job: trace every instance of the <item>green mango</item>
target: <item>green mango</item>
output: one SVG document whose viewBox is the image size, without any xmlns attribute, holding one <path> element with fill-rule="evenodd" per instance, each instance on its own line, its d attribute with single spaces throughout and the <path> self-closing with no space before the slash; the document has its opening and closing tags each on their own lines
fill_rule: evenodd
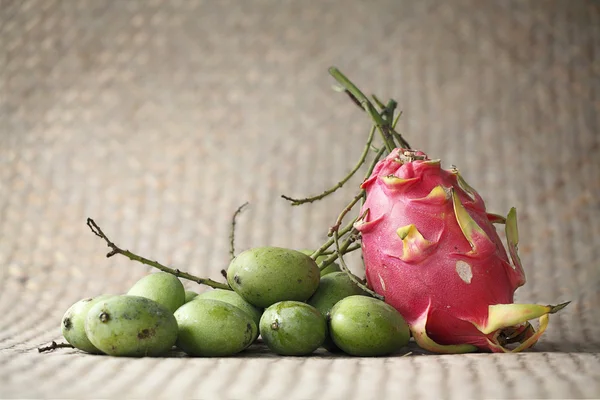
<svg viewBox="0 0 600 400">
<path fill-rule="evenodd" d="M 313 306 L 317 309 L 327 318 L 329 318 L 329 314 L 333 306 L 343 298 L 354 295 L 368 295 L 351 280 L 347 273 L 343 272 L 335 272 L 321 277 L 320 284 L 317 290 L 307 303 Z M 335 344 L 329 335 L 322 346 L 331 352 L 339 352 L 340 350 Z"/>
<path fill-rule="evenodd" d="M 184 304 L 192 300 L 198 296 L 198 293 L 194 291 L 189 290 L 185 290 L 185 299 Z"/>
<path fill-rule="evenodd" d="M 328 315 L 334 305 L 341 300 L 346 297 L 354 295 L 363 295 L 367 296 L 367 293 L 357 286 L 350 278 L 346 272 L 335 272 L 322 277 L 321 277 L 319 286 L 317 290 L 307 302 L 309 304 L 318 309 L 324 316 Z"/>
<path fill-rule="evenodd" d="M 222 301 L 228 303 L 237 307 L 248 314 L 252 318 L 258 328 L 263 310 L 251 304 L 245 300 L 238 294 L 235 291 L 222 289 L 214 289 L 202 293 L 195 298 L 198 299 L 210 299 Z M 255 340 L 258 336 L 258 330 L 257 330 Z"/>
<path fill-rule="evenodd" d="M 61 328 L 62 333 L 67 342 L 78 349 L 89 353 L 98 354 L 103 353 L 90 342 L 85 331 L 85 323 L 86 317 L 90 309 L 98 302 L 110 297 L 112 295 L 100 295 L 95 297 L 83 299 L 75 303 L 67 310 L 62 319 Z"/>
<path fill-rule="evenodd" d="M 282 301 L 272 305 L 264 311 L 260 323 L 260 333 L 265 344 L 274 352 L 280 355 L 293 356 L 299 356 L 311 354 L 322 345 L 327 335 L 327 323 L 321 313 L 315 308 L 305 303 L 296 301 Z"/>
<path fill-rule="evenodd" d="M 244 251 L 234 258 L 230 264 L 227 273 L 227 279 L 230 287 L 247 301 L 257 307 L 265 308 L 280 301 L 292 300 L 297 301 L 306 301 L 316 290 L 319 284 L 320 273 L 315 261 L 308 256 L 296 250 L 274 247 L 260 247 Z"/>
<path fill-rule="evenodd" d="M 185 290 L 183 285 L 177 277 L 171 274 L 164 272 L 157 272 L 145 276 L 135 283 L 127 293 L 128 295 L 144 297 L 155 301 L 167 307 L 172 313 L 185 303 Z"/>
<path fill-rule="evenodd" d="M 191 356 L 213 357 L 229 356 L 240 352 L 249 346 L 256 339 L 258 329 L 250 315 L 234 305 L 219 300 L 196 298 L 178 309 L 174 314 L 179 327 L 179 335 L 177 341 L 177 346 Z"/>
<path fill-rule="evenodd" d="M 150 356 L 161 356 L 168 352 L 174 345 L 178 334 L 178 326 L 174 316 L 166 307 L 159 303 L 144 297 L 125 295 L 113 296 L 97 302 L 88 312 L 85 323 L 85 331 L 91 343 L 97 348 L 108 355 L 137 357 Z"/>
<path fill-rule="evenodd" d="M 375 298 L 359 295 L 352 295 L 344 298 L 334 305 L 330 312 L 329 327 L 331 337 L 336 345 L 345 353 L 356 356 L 382 356 L 396 352 L 408 344 L 410 337 L 410 332 L 407 324 L 399 312 L 388 304 Z"/>
</svg>

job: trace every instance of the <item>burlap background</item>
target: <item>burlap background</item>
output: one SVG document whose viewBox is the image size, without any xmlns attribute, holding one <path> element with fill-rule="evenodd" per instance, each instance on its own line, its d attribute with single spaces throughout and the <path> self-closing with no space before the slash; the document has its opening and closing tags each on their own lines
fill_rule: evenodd
<svg viewBox="0 0 600 400">
<path fill-rule="evenodd" d="M 1 0 L 0 17 L 0 397 L 187 398 L 291 398 L 300 399 L 600 397 L 600 327 L 598 320 L 600 273 L 600 9 L 597 2 L 579 0 L 491 1 L 469 0 L 183 1 Z M 67 349 L 39 355 L 35 347 L 60 337 L 60 317 L 71 303 L 93 294 L 124 292 L 149 269 L 119 257 L 103 258 L 108 248 L 85 227 L 85 219 L 92 216 L 118 244 L 193 273 L 218 279 L 228 260 L 229 218 L 244 200 L 252 204 L 239 220 L 237 249 L 266 244 L 302 248 L 318 246 L 343 205 L 356 190 L 360 177 L 334 196 L 313 205 L 293 208 L 278 196 L 283 193 L 299 196 L 320 192 L 345 174 L 361 152 L 369 121 L 347 98 L 332 91 L 327 68 L 335 64 L 366 91 L 397 99 L 405 114 L 399 126 L 413 146 L 458 167 L 488 202 L 489 210 L 505 214 L 513 204 L 519 211 L 521 256 L 530 282 L 516 294 L 519 302 L 556 303 L 572 299 L 573 304 L 556 316 L 536 350 L 516 355 L 413 356 L 366 359 L 320 355 L 308 358 L 280 358 L 257 348 L 239 357 L 220 359 L 122 359 L 87 355 Z"/>
</svg>

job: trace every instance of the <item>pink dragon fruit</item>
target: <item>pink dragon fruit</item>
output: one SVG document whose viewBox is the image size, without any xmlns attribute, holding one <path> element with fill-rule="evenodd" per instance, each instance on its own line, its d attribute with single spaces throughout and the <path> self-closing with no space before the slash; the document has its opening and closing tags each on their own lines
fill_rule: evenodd
<svg viewBox="0 0 600 400">
<path fill-rule="evenodd" d="M 367 197 L 355 226 L 361 233 L 367 281 L 370 287 L 403 315 L 410 327 L 414 338 L 421 348 L 440 353 L 458 353 L 485 350 L 496 352 L 520 351 L 533 345 L 548 326 L 548 315 L 562 309 L 567 303 L 554 306 L 546 306 L 531 304 L 513 304 L 513 295 L 516 289 L 525 283 L 525 275 L 517 253 L 518 234 L 514 207 L 505 217 L 487 213 L 482 199 L 476 191 L 466 183 L 456 169 L 442 170 L 439 160 L 431 160 L 421 151 L 396 149 L 377 164 L 372 174 L 363 184 Z M 510 260 L 492 223 L 505 223 Z M 536 332 L 528 321 L 538 317 L 540 325 Z M 519 342 L 516 348 L 506 345 Z"/>
</svg>

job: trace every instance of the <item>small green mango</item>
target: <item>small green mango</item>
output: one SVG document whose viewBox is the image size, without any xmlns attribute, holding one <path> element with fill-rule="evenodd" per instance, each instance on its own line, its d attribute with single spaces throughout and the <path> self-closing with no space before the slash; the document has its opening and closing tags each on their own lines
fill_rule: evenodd
<svg viewBox="0 0 600 400">
<path fill-rule="evenodd" d="M 355 284 L 345 272 L 335 272 L 322 277 L 317 291 L 310 298 L 307 303 L 313 306 L 321 312 L 324 316 L 328 315 L 334 305 L 341 300 L 346 297 L 354 295 L 368 295 L 364 291 Z"/>
<path fill-rule="evenodd" d="M 172 313 L 185 303 L 185 290 L 183 285 L 177 277 L 171 274 L 164 272 L 157 272 L 145 276 L 135 283 L 127 293 L 127 295 L 144 297 L 155 301 L 167 307 Z"/>
<path fill-rule="evenodd" d="M 265 310 L 261 318 L 260 325 L 261 336 L 265 344 L 275 353 L 288 356 L 299 356 L 311 354 L 322 345 L 327 335 L 327 324 L 321 313 L 315 308 L 305 303 L 296 301 L 283 301 L 274 304 Z"/>
<path fill-rule="evenodd" d="M 320 276 L 322 277 L 331 273 L 338 272 L 342 271 L 341 270 L 340 265 L 335 262 L 333 262 L 320 271 Z M 315 260 L 316 264 L 320 264 L 323 261 L 329 256 L 327 255 L 319 255 Z M 313 254 L 315 250 L 305 249 L 303 250 L 299 250 L 303 253 L 309 256 Z"/>
<path fill-rule="evenodd" d="M 407 323 L 397 310 L 383 301 L 370 297 L 359 295 L 347 296 L 335 304 L 330 313 L 329 327 L 331 336 L 335 344 L 345 353 L 356 356 L 383 356 L 397 351 L 409 343 L 410 333 Z"/>
<path fill-rule="evenodd" d="M 286 300 L 305 301 L 315 292 L 319 284 L 320 273 L 315 261 L 305 254 L 295 250 L 276 247 L 260 247 L 244 251 L 234 258 L 230 264 L 227 273 L 229 286 L 247 301 L 257 307 L 265 308 L 277 302 Z"/>
<path fill-rule="evenodd" d="M 320 284 L 317 290 L 307 303 L 313 306 L 320 311 L 323 316 L 329 319 L 329 314 L 333 306 L 341 300 L 346 297 L 354 295 L 368 295 L 364 291 L 355 284 L 345 272 L 334 272 L 325 276 L 321 277 Z M 339 352 L 340 350 L 335 344 L 328 334 L 323 346 L 331 352 Z"/>
<path fill-rule="evenodd" d="M 110 297 L 112 295 L 100 295 L 95 297 L 83 299 L 75 303 L 67 310 L 62 319 L 61 328 L 62 333 L 67 342 L 78 349 L 89 353 L 98 354 L 102 353 L 99 349 L 94 346 L 89 340 L 85 331 L 85 323 L 86 317 L 90 309 L 98 302 Z"/>
<path fill-rule="evenodd" d="M 185 290 L 185 299 L 184 304 L 192 300 L 198 296 L 198 293 L 194 291 L 189 290 Z"/>
<path fill-rule="evenodd" d="M 189 355 L 207 357 L 229 356 L 240 352 L 252 344 L 257 334 L 257 327 L 250 315 L 234 305 L 219 300 L 196 298 L 178 309 L 174 314 L 179 327 L 179 335 L 177 341 L 177 346 Z"/>
<path fill-rule="evenodd" d="M 235 291 L 222 289 L 214 289 L 202 293 L 195 298 L 198 299 L 210 299 L 222 301 L 228 303 L 237 307 L 248 314 L 253 320 L 258 328 L 259 325 L 263 310 L 254 306 L 245 300 L 238 294 Z M 257 328 L 256 335 L 253 339 L 254 341 L 258 336 L 258 330 Z"/>
<path fill-rule="evenodd" d="M 97 348 L 108 355 L 140 357 L 145 356 L 159 356 L 164 354 L 172 348 L 177 338 L 178 330 L 177 322 L 171 312 L 164 306 L 148 298 L 128 295 L 114 296 L 98 302 L 90 309 L 86 317 L 85 330 L 90 342 Z"/>
</svg>

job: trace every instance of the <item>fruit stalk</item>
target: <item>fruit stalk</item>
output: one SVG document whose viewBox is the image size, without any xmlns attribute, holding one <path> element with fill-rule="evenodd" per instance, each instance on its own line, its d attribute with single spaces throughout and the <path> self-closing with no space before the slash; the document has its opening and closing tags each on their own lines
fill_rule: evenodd
<svg viewBox="0 0 600 400">
<path fill-rule="evenodd" d="M 341 254 L 346 254 L 352 252 L 361 248 L 361 244 L 351 244 L 357 240 L 357 238 L 348 238 L 340 247 Z M 334 252 L 329 253 L 327 258 L 326 258 L 319 264 L 318 262 L 319 270 L 323 270 L 334 262 L 340 257 L 337 251 L 332 251 Z"/>
<path fill-rule="evenodd" d="M 400 145 L 409 147 L 408 143 L 391 127 L 391 122 L 393 118 L 387 119 L 379 113 L 366 96 L 343 74 L 335 67 L 330 67 L 329 72 L 358 105 L 366 111 L 376 125 L 381 135 L 388 152 L 391 152 L 396 146 L 394 140 L 394 136 L 401 139 Z M 393 113 L 395 102 L 388 102 L 390 109 L 384 109 L 383 115 L 388 116 Z"/>
<path fill-rule="evenodd" d="M 59 348 L 69 348 L 74 349 L 75 347 L 68 343 L 57 343 L 56 341 L 52 341 L 50 345 L 37 348 L 39 353 L 45 352 L 52 351 Z"/>
<path fill-rule="evenodd" d="M 232 260 L 235 256 L 235 247 L 234 243 L 235 237 L 235 229 L 237 221 L 237 218 L 241 213 L 249 204 L 250 203 L 246 202 L 245 203 L 238 207 L 234 213 L 232 217 L 231 225 L 230 238 L 230 256 Z"/>
<path fill-rule="evenodd" d="M 312 254 L 311 253 L 311 258 L 316 260 L 320 255 L 324 253 L 332 246 L 334 242 L 333 238 L 330 238 L 320 247 Z M 340 237 L 346 234 L 352 230 L 356 219 L 354 219 L 344 227 L 339 232 Z M 329 263 L 319 266 L 325 268 Z M 325 260 L 326 263 L 329 260 Z M 333 260 L 330 261 L 333 262 Z"/>
<path fill-rule="evenodd" d="M 370 164 L 363 180 L 368 178 L 381 158 L 396 146 L 394 139 L 407 148 L 411 147 L 408 143 L 395 129 L 402 112 L 394 117 L 394 113 L 398 103 L 391 98 L 386 106 L 373 94 L 373 99 L 381 111 L 377 112 L 376 108 L 364 94 L 344 75 L 337 68 L 333 67 L 328 71 L 342 86 L 341 90 L 346 93 L 353 102 L 371 116 L 374 124 L 371 129 L 363 151 L 358 161 L 354 167 L 345 177 L 332 187 L 319 195 L 298 199 L 283 195 L 281 197 L 291 202 L 293 206 L 309 203 L 319 200 L 333 193 L 344 185 L 358 170 L 365 162 L 369 149 L 373 149 L 377 152 Z M 362 189 L 352 201 L 339 215 L 334 226 L 330 227 L 328 233 L 329 239 L 310 256 L 315 259 L 334 245 L 333 232 L 339 229 L 338 239 L 350 232 L 356 219 L 352 220 L 347 226 L 339 231 L 343 219 L 359 201 L 364 205 L 365 193 Z M 342 245 L 340 249 L 341 253 L 334 251 L 332 255 L 319 264 L 319 268 L 323 269 L 337 259 L 341 255 L 356 249 L 352 247 L 346 247 Z M 375 129 L 379 130 L 386 145 L 379 149 L 374 148 L 373 143 Z"/>
<path fill-rule="evenodd" d="M 105 257 L 109 258 L 117 254 L 123 255 L 131 260 L 150 266 L 184 279 L 196 282 L 196 283 L 206 285 L 216 289 L 232 290 L 227 284 L 218 282 L 208 278 L 202 278 L 180 270 L 170 268 L 158 262 L 140 256 L 128 250 L 124 250 L 119 247 L 107 237 L 93 219 L 87 218 L 87 225 L 95 235 L 103 239 L 111 250 Z"/>
<path fill-rule="evenodd" d="M 362 153 L 358 161 L 351 171 L 341 180 L 335 185 L 329 189 L 318 195 L 305 198 L 301 199 L 296 199 L 285 195 L 281 195 L 281 197 L 291 202 L 292 205 L 295 206 L 307 203 L 311 203 L 315 201 L 319 200 L 333 193 L 344 185 L 360 168 L 364 163 L 368 154 L 369 150 L 372 146 L 372 142 L 374 138 L 374 133 L 377 125 L 373 125 L 370 131 L 366 144 Z"/>
<path fill-rule="evenodd" d="M 343 258 L 343 251 L 339 243 L 338 233 L 336 229 L 333 232 L 333 237 L 336 248 L 336 251 L 339 256 L 340 266 L 343 272 L 345 272 L 354 283 L 360 288 L 364 291 L 372 296 L 381 300 L 385 300 L 383 296 L 375 292 L 368 287 L 355 276 L 349 269 Z M 355 232 L 358 233 L 358 231 Z"/>
</svg>

